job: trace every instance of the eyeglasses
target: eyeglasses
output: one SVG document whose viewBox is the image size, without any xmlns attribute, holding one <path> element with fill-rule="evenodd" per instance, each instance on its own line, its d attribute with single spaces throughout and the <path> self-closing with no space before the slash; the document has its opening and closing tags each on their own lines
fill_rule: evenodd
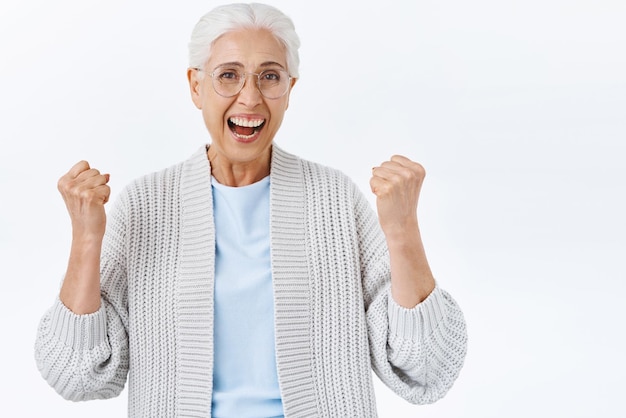
<svg viewBox="0 0 626 418">
<path fill-rule="evenodd" d="M 247 75 L 256 76 L 258 89 L 263 96 L 268 99 L 276 99 L 285 95 L 289 89 L 291 78 L 286 70 L 278 69 L 270 69 L 257 73 L 249 73 L 243 72 L 228 66 L 219 66 L 209 75 L 212 79 L 212 84 L 214 89 L 217 94 L 223 97 L 232 97 L 240 93 L 244 87 Z M 199 72 L 204 70 L 196 68 Z"/>
</svg>

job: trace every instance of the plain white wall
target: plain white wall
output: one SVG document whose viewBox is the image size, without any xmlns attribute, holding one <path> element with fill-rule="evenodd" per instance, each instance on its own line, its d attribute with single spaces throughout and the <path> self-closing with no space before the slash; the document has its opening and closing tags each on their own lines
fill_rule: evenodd
<svg viewBox="0 0 626 418">
<path fill-rule="evenodd" d="M 625 222 L 626 92 L 626 3 L 620 0 L 332 1 L 298 2 L 283 0 L 271 2 L 292 17 L 302 40 L 301 75 L 276 143 L 299 155 L 344 170 L 367 194 L 370 167 L 398 152 L 422 162 L 428 172 L 420 203 L 419 215 L 428 256 L 438 280 L 463 306 L 469 328 L 469 353 L 462 374 L 446 398 L 431 406 L 412 407 L 376 382 L 380 417 L 623 417 L 624 365 Z M 19 416 L 109 417 L 126 415 L 126 393 L 118 399 L 75 404 L 63 400 L 40 378 L 33 359 L 33 344 L 38 320 L 54 299 L 65 267 L 70 235 L 69 221 L 55 181 L 77 160 L 86 159 L 111 175 L 113 194 L 134 177 L 180 162 L 209 140 L 198 111 L 191 105 L 185 78 L 187 40 L 198 17 L 219 3 L 203 1 L 153 1 L 3 0 L 0 4 L 0 211 L 0 260 L 3 273 L 0 312 L 4 366 L 0 386 L 3 408 Z"/>
</svg>

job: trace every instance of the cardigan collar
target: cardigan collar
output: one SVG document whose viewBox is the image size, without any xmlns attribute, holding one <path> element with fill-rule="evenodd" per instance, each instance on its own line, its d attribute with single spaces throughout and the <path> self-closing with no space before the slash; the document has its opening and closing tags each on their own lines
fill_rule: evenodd
<svg viewBox="0 0 626 418">
<path fill-rule="evenodd" d="M 285 415 L 289 415 L 301 410 L 316 410 L 316 405 L 311 361 L 310 332 L 310 288 L 306 252 L 305 221 L 305 197 L 304 178 L 300 159 L 273 144 L 270 175 L 270 231 L 272 275 L 274 292 L 275 340 L 278 375 Z M 177 320 L 176 385 L 176 416 L 210 416 L 213 370 L 213 316 L 215 244 L 210 168 L 205 146 L 201 146 L 183 165 L 180 184 L 181 234 L 179 277 L 176 286 L 175 302 L 179 313 Z"/>
</svg>

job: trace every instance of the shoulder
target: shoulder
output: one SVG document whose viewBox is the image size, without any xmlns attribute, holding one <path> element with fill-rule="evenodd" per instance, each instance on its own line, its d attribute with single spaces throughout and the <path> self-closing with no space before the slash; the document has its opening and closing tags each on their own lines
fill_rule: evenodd
<svg viewBox="0 0 626 418">
<path fill-rule="evenodd" d="M 175 191 L 175 186 L 179 181 L 182 168 L 184 163 L 178 163 L 178 164 L 156 171 L 143 175 L 133 180 L 126 185 L 122 192 L 122 196 L 129 198 L 153 199 L 166 194 L 170 194 Z"/>
<path fill-rule="evenodd" d="M 168 167 L 142 175 L 129 182 L 122 190 L 119 196 L 120 200 L 127 204 L 131 202 L 142 202 L 146 204 L 163 201 L 170 201 L 177 198 L 180 193 L 181 185 L 184 181 L 189 181 L 188 177 L 202 173 L 206 176 L 207 169 L 203 167 L 198 167 L 203 163 L 208 168 L 206 153 L 202 151 L 205 147 L 203 146 L 188 159 L 174 164 Z"/>
<path fill-rule="evenodd" d="M 304 181 L 305 187 L 312 187 L 317 188 L 331 185 L 335 187 L 339 187 L 343 189 L 351 190 L 356 187 L 351 178 L 339 169 L 303 158 L 290 153 L 275 145 L 274 144 L 273 155 L 273 159 L 278 161 L 273 162 L 273 169 L 280 167 L 281 171 L 284 166 L 291 166 L 298 169 Z"/>
<path fill-rule="evenodd" d="M 296 196 L 302 196 L 308 214 L 333 213 L 338 217 L 345 218 L 360 218 L 371 214 L 371 207 L 364 194 L 350 177 L 339 169 L 296 156 L 276 147 L 272 155 L 280 160 L 279 164 L 273 162 L 272 166 L 273 174 L 282 183 L 288 183 L 291 188 L 280 187 L 280 192 L 287 190 L 291 199 L 296 199 Z M 285 170 L 284 166 L 291 166 L 293 171 Z M 273 170 L 279 165 L 279 175 Z"/>
</svg>

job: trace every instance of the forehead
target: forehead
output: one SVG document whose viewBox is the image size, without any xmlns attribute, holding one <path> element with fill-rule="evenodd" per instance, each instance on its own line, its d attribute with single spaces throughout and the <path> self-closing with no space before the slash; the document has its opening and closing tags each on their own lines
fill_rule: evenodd
<svg viewBox="0 0 626 418">
<path fill-rule="evenodd" d="M 245 67 L 255 68 L 266 62 L 275 62 L 286 68 L 286 52 L 285 48 L 268 30 L 260 29 L 243 29 L 224 34 L 215 41 L 211 49 L 210 57 L 208 62 L 209 66 L 217 66 L 223 63 L 240 63 Z"/>
</svg>

